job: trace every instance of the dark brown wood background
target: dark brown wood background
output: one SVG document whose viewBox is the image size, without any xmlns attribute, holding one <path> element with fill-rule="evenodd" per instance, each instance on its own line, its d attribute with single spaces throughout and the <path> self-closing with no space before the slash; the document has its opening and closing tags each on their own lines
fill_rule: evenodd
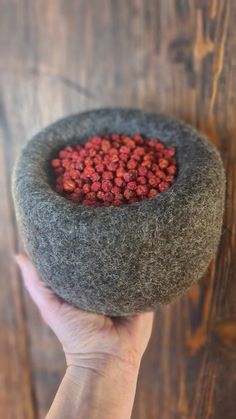
<svg viewBox="0 0 236 419">
<path fill-rule="evenodd" d="M 236 418 L 236 138 L 236 2 L 232 0 L 61 0 L 0 0 L 0 194 L 1 228 L 0 259 L 1 274 L 0 295 L 0 418 L 5 419 L 21 419 L 44 418 L 64 371 L 65 366 L 61 348 L 49 329 L 44 325 L 22 286 L 12 255 L 19 247 L 10 190 L 10 177 L 14 160 L 23 144 L 36 132 L 58 118 L 71 113 L 103 106 L 131 106 L 170 113 L 192 124 L 208 136 L 221 152 L 227 173 L 227 185 L 226 208 L 221 242 L 218 253 L 204 278 L 179 300 L 157 312 L 152 339 L 142 362 L 133 414 L 133 419 L 209 419 Z"/>
</svg>

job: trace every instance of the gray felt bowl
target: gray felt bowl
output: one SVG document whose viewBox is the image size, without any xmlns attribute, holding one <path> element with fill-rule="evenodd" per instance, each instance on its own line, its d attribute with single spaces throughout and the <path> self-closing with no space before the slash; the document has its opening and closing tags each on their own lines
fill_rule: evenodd
<svg viewBox="0 0 236 419">
<path fill-rule="evenodd" d="M 58 121 L 40 132 L 26 144 L 16 164 L 13 176 L 13 193 L 18 225 L 25 248 L 41 276 L 59 296 L 75 306 L 85 310 L 116 316 L 121 316 L 155 309 L 158 305 L 167 303 L 185 291 L 194 282 L 202 277 L 217 249 L 221 233 L 225 193 L 225 174 L 221 158 L 216 148 L 191 127 L 172 118 L 163 115 L 128 109 L 101 109 L 70 116 Z M 141 133 L 147 137 L 159 138 L 165 145 L 177 147 L 178 174 L 175 182 L 169 190 L 151 199 L 129 205 L 93 208 L 74 204 L 54 192 L 49 162 L 61 148 L 67 144 L 83 143 L 95 134 L 118 133 L 126 133 L 131 135 L 137 132 Z"/>
</svg>

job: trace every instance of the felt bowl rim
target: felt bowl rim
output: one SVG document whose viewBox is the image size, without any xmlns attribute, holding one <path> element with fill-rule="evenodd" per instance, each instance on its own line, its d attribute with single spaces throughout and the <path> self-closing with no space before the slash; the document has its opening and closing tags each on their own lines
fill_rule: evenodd
<svg viewBox="0 0 236 419">
<path fill-rule="evenodd" d="M 201 155 L 202 147 L 216 148 L 197 132 L 194 128 L 183 122 L 165 114 L 149 112 L 138 109 L 128 108 L 100 108 L 70 115 L 60 119 L 46 127 L 33 137 L 25 146 L 16 163 L 13 177 L 17 178 L 17 174 L 19 167 L 24 174 L 24 183 L 30 192 L 29 197 L 36 202 L 45 202 L 47 210 L 62 210 L 64 219 L 66 209 L 69 217 L 75 213 L 88 221 L 100 216 L 104 217 L 109 216 L 113 213 L 140 211 L 143 213 L 156 210 L 161 200 L 164 205 L 174 204 L 174 201 L 179 204 L 180 195 L 184 196 L 184 186 L 185 182 L 191 183 L 191 179 L 197 169 L 199 175 L 200 168 L 195 164 L 191 164 L 191 155 L 196 161 L 196 154 Z M 55 192 L 49 180 L 49 157 L 52 158 L 54 151 L 63 147 L 62 143 L 66 145 L 79 143 L 79 139 L 83 143 L 93 135 L 102 135 L 101 129 L 89 135 L 84 132 L 82 136 L 76 137 L 71 134 L 66 141 L 60 135 L 65 133 L 72 124 L 78 125 L 85 122 L 92 119 L 94 125 L 104 113 L 115 117 L 117 113 L 126 120 L 128 118 L 140 118 L 140 120 L 147 118 L 147 123 L 153 124 L 168 123 L 178 131 L 178 135 L 183 134 L 180 146 L 192 146 L 189 150 L 189 154 L 184 154 L 178 155 L 178 145 L 177 148 L 177 176 L 175 181 L 167 191 L 161 193 L 154 197 L 135 203 L 118 206 L 102 207 L 96 208 L 75 204 Z M 197 193 L 201 194 L 201 181 L 198 184 L 194 183 L 194 194 Z M 167 140 L 159 137 L 161 142 L 168 146 L 172 145 L 171 140 Z M 185 205 L 191 204 L 191 198 L 185 201 Z M 141 134 L 145 135 L 143 128 Z M 43 146 L 46 150 L 42 153 Z M 48 162 L 45 165 L 45 157 Z"/>
</svg>

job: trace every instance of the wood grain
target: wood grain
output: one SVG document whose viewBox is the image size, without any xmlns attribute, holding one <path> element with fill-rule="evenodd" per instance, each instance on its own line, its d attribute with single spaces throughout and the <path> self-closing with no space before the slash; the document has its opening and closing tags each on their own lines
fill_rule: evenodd
<svg viewBox="0 0 236 419">
<path fill-rule="evenodd" d="M 15 224 L 9 181 L 12 166 L 21 146 L 38 130 L 62 116 L 82 110 L 106 106 L 132 106 L 169 113 L 190 123 L 206 134 L 221 152 L 227 175 L 226 205 L 222 237 L 217 256 L 199 284 L 193 286 L 185 296 L 157 312 L 152 338 L 142 363 L 133 414 L 133 419 L 208 419 L 235 418 L 236 406 L 236 198 L 236 43 L 235 25 L 236 21 L 236 3 L 232 0 L 119 0 L 56 0 L 31 2 L 23 0 L 0 0 L 0 132 L 1 140 L 0 183 L 2 196 L 0 201 L 1 229 L 0 261 L 1 266 L 0 323 L 0 417 L 8 419 L 44 418 L 64 370 L 64 358 L 58 343 L 43 323 L 22 287 L 11 256 L 20 246 Z"/>
</svg>

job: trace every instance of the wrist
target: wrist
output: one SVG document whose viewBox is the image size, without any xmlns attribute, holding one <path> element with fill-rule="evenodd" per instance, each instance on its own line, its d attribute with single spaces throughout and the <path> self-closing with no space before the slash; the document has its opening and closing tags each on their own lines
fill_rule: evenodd
<svg viewBox="0 0 236 419">
<path fill-rule="evenodd" d="M 113 416 L 117 418 L 130 418 L 134 400 L 137 382 L 138 372 L 138 368 L 130 368 L 126 369 L 124 363 L 116 362 L 116 360 L 109 361 L 103 366 L 92 364 L 85 366 L 68 366 L 64 378 L 67 383 L 67 393 L 72 394 L 75 403 L 75 397 L 79 397 L 81 405 L 81 398 L 84 399 L 83 405 L 86 405 L 86 413 L 83 417 L 100 418 L 103 411 L 103 419 L 109 418 Z"/>
<path fill-rule="evenodd" d="M 93 370 L 99 374 L 104 375 L 112 373 L 114 369 L 115 370 L 125 371 L 130 374 L 136 374 L 140 367 L 141 357 L 131 354 L 126 352 L 125 356 L 116 354 L 116 355 L 105 353 L 98 352 L 86 353 L 70 353 L 66 352 L 65 355 L 66 359 L 67 367 L 87 368 L 89 370 Z"/>
<path fill-rule="evenodd" d="M 140 362 L 130 363 L 116 356 L 96 354 L 96 356 L 91 354 L 86 354 L 75 358 L 67 356 L 67 374 L 71 374 L 73 376 L 74 382 L 82 377 L 90 375 L 94 377 L 94 379 L 97 377 L 102 377 L 108 380 L 116 378 L 121 381 L 132 381 L 136 379 L 138 375 L 140 364 Z"/>
</svg>

